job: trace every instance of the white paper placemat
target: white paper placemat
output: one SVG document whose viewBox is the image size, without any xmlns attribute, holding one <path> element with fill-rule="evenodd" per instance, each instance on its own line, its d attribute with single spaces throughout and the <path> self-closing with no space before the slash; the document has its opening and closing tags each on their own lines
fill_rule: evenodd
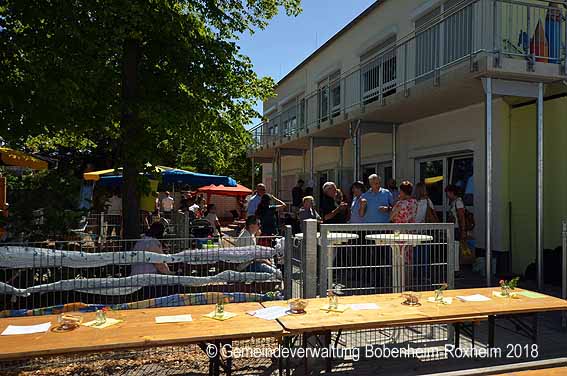
<svg viewBox="0 0 567 376">
<path fill-rule="evenodd" d="M 249 312 L 250 315 L 263 319 L 268 320 L 274 320 L 280 317 L 286 316 L 289 312 L 289 307 L 285 306 L 276 306 Z"/>
<path fill-rule="evenodd" d="M 49 322 L 41 324 L 24 326 L 9 325 L 0 335 L 17 335 L 30 334 L 46 332 L 50 329 L 52 323 Z"/>
<path fill-rule="evenodd" d="M 188 322 L 192 322 L 192 318 L 191 314 L 184 314 L 182 315 L 160 316 L 155 317 L 155 321 L 157 324 L 166 323 L 173 323 Z"/>
<path fill-rule="evenodd" d="M 352 310 L 358 311 L 363 310 L 375 310 L 379 309 L 379 306 L 375 303 L 359 303 L 357 304 L 350 304 Z"/>
<path fill-rule="evenodd" d="M 473 294 L 475 295 L 461 296 L 457 296 L 456 298 L 464 302 L 479 302 L 490 301 L 491 299 L 483 295 L 479 294 Z"/>
</svg>

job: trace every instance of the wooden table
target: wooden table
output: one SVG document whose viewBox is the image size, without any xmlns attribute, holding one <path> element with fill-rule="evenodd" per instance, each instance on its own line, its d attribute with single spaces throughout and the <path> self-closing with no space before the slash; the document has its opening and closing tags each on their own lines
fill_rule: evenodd
<svg viewBox="0 0 567 376">
<path fill-rule="evenodd" d="M 471 289 L 449 290 L 444 292 L 444 297 L 455 297 L 459 295 L 481 294 L 492 299 L 484 302 L 464 302 L 456 299 L 449 305 L 428 302 L 426 298 L 435 296 L 433 291 L 422 292 L 420 298 L 421 306 L 407 306 L 400 304 L 405 300 L 399 293 L 340 297 L 339 304 L 368 303 L 375 303 L 379 306 L 379 310 L 368 310 L 356 311 L 349 309 L 342 313 L 322 311 L 320 308 L 328 304 L 328 298 L 308 299 L 309 303 L 306 309 L 306 313 L 301 315 L 288 315 L 277 319 L 290 335 L 299 335 L 308 336 L 324 334 L 326 345 L 330 345 L 331 331 L 339 332 L 350 330 L 359 330 L 428 324 L 449 323 L 455 324 L 456 331 L 462 323 L 484 318 L 488 319 L 489 325 L 489 346 L 494 347 L 494 340 L 495 318 L 523 314 L 560 310 L 567 310 L 567 301 L 549 296 L 537 299 L 521 296 L 517 299 L 493 297 L 492 291 L 500 291 L 499 287 Z M 264 302 L 264 306 L 268 307 L 289 304 L 286 302 Z M 534 336 L 537 336 L 537 320 L 534 329 Z M 459 340 L 457 332 L 455 341 Z M 330 371 L 330 363 L 326 368 Z M 517 293 L 524 290 L 516 289 Z"/>
<path fill-rule="evenodd" d="M 192 306 L 115 311 L 109 312 L 108 317 L 125 320 L 121 323 L 104 329 L 99 329 L 82 326 L 75 330 L 62 333 L 50 331 L 45 333 L 7 336 L 0 336 L 0 360 L 10 360 L 41 356 L 48 356 L 73 353 L 86 352 L 112 351 L 116 350 L 169 345 L 200 344 L 203 349 L 208 345 L 213 345 L 217 348 L 234 340 L 256 337 L 277 337 L 282 335 L 282 327 L 275 321 L 269 321 L 249 316 L 246 312 L 263 308 L 259 303 L 235 303 L 224 306 L 227 312 L 237 313 L 239 315 L 226 321 L 216 321 L 202 316 L 214 310 L 214 305 Z M 0 319 L 0 333 L 9 325 L 31 325 L 44 323 L 50 321 L 53 328 L 57 326 L 57 315 L 46 315 L 44 316 L 8 318 Z M 175 323 L 155 324 L 155 316 L 191 314 L 193 321 L 185 323 Z M 217 356 L 210 358 L 210 373 L 216 374 L 220 373 L 220 357 L 217 350 Z M 95 319 L 95 313 L 84 313 L 84 322 Z M 229 358 L 226 368 L 229 374 L 231 365 Z"/>
<path fill-rule="evenodd" d="M 420 234 L 388 233 L 390 234 L 374 234 L 366 235 L 365 239 L 373 241 L 378 245 L 389 245 L 392 251 L 391 259 L 392 265 L 392 284 L 393 292 L 400 292 L 404 290 L 405 286 L 405 266 L 404 247 L 413 247 L 425 242 L 429 242 L 433 240 L 433 236 Z"/>
</svg>

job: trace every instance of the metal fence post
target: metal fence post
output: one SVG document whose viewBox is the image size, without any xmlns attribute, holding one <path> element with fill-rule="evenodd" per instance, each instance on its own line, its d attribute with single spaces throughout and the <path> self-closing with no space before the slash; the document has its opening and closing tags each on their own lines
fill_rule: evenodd
<svg viewBox="0 0 567 376">
<path fill-rule="evenodd" d="M 333 250 L 330 246 L 328 240 L 328 232 L 325 225 L 322 225 L 320 233 L 320 240 L 321 248 L 320 253 L 319 268 L 320 272 L 319 291 L 320 296 L 326 296 L 326 292 L 331 286 L 333 282 L 333 270 L 332 266 L 333 260 Z"/>
<path fill-rule="evenodd" d="M 285 226 L 284 241 L 285 242 L 283 251 L 284 253 L 284 299 L 288 300 L 292 298 L 292 291 L 293 287 L 292 282 L 292 267 L 293 259 L 292 254 L 293 240 L 292 229 L 290 225 Z"/>
<path fill-rule="evenodd" d="M 446 231 L 447 231 L 447 283 L 449 289 L 455 289 L 454 281 L 455 267 L 455 263 L 458 262 L 458 258 L 455 257 L 454 229 L 453 226 L 449 226 Z"/>
<path fill-rule="evenodd" d="M 317 269 L 318 263 L 317 252 L 318 248 L 317 243 L 317 220 L 303 220 L 304 227 L 303 230 L 303 235 L 302 254 L 304 283 L 303 286 L 303 298 L 312 298 L 317 296 Z"/>
</svg>

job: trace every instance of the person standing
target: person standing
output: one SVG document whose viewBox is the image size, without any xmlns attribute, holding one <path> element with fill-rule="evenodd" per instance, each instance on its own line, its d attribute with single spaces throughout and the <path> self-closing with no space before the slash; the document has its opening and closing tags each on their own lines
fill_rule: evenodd
<svg viewBox="0 0 567 376">
<path fill-rule="evenodd" d="M 363 183 L 359 181 L 357 181 L 352 184 L 351 189 L 352 201 L 350 211 L 350 218 L 349 223 L 364 223 L 364 214 L 361 209 L 361 205 L 362 195 L 365 191 L 365 187 Z"/>
<path fill-rule="evenodd" d="M 337 194 L 337 190 L 336 186 L 334 182 L 326 182 L 323 186 L 323 194 L 321 198 L 320 213 L 322 217 L 324 223 L 329 224 L 337 224 L 346 223 L 346 212 L 349 205 L 343 201 L 339 205 L 336 200 Z"/>
<path fill-rule="evenodd" d="M 303 203 L 303 198 L 305 195 L 303 188 L 304 182 L 302 179 L 299 179 L 296 186 L 292 189 L 292 209 L 293 207 L 295 213 L 297 213 L 302 205 Z"/>
<path fill-rule="evenodd" d="M 413 185 L 408 181 L 404 181 L 400 184 L 399 197 L 392 210 L 391 215 L 391 222 L 396 223 L 415 223 L 418 206 L 417 200 L 412 197 Z M 404 271 L 406 284 L 410 286 L 413 284 L 413 278 L 414 270 L 418 270 L 413 263 L 413 253 L 414 247 L 410 245 L 402 245 L 399 249 L 404 260 L 406 266 Z M 403 237 L 405 235 L 399 235 Z"/>
<path fill-rule="evenodd" d="M 175 202 L 169 191 L 165 191 L 165 195 L 160 201 L 160 207 L 162 214 L 165 214 L 164 217 L 170 218 L 175 205 Z"/>
<path fill-rule="evenodd" d="M 392 195 L 390 191 L 381 187 L 381 180 L 379 176 L 375 174 L 369 175 L 369 181 L 370 189 L 362 195 L 361 202 L 360 204 L 364 215 L 364 223 L 390 223 L 390 212 L 394 202 Z"/>
<path fill-rule="evenodd" d="M 392 223 L 416 223 L 416 216 L 418 207 L 418 203 L 416 199 L 412 197 L 413 186 L 411 182 L 407 181 L 403 181 L 400 186 L 399 198 L 392 209 L 390 218 Z"/>
<path fill-rule="evenodd" d="M 399 198 L 399 192 L 396 181 L 396 180 L 392 178 L 388 180 L 386 184 L 386 189 L 388 189 L 392 195 L 394 204 Z"/>
<path fill-rule="evenodd" d="M 459 195 L 459 188 L 455 185 L 451 184 L 446 187 L 445 191 L 448 199 L 449 199 L 449 220 L 455 224 L 455 240 L 462 241 L 466 239 L 465 207 L 464 203 L 462 199 Z"/>
<path fill-rule="evenodd" d="M 248 216 L 255 215 L 263 195 L 266 193 L 266 188 L 264 184 L 262 183 L 258 183 L 260 184 L 257 184 L 255 193 L 250 199 L 248 203 L 248 205 L 247 212 Z"/>
<path fill-rule="evenodd" d="M 282 201 L 277 198 L 272 196 L 268 194 L 262 194 L 261 201 L 257 208 L 256 213 L 256 218 L 260 221 L 262 234 L 265 236 L 270 236 L 277 235 L 278 231 L 278 219 L 277 210 L 281 208 L 285 208 L 287 205 Z M 272 200 L 276 202 L 272 205 Z"/>
<path fill-rule="evenodd" d="M 418 205 L 417 212 L 415 220 L 416 223 L 438 223 L 439 220 L 435 211 L 434 204 L 428 196 L 426 184 L 422 182 L 415 185 L 415 197 L 417 201 Z"/>
</svg>

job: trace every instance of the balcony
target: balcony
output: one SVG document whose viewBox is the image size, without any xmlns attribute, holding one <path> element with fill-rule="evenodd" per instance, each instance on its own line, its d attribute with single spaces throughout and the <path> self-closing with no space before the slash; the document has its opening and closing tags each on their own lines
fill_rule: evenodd
<svg viewBox="0 0 567 376">
<path fill-rule="evenodd" d="M 558 1 L 464 0 L 381 51 L 374 57 L 345 72 L 320 83 L 318 88 L 269 116 L 269 120 L 250 129 L 254 142 L 251 151 L 268 150 L 275 146 L 317 131 L 358 117 L 374 108 L 383 107 L 395 97 L 406 98 L 418 92 L 427 97 L 429 91 L 419 90 L 419 86 L 428 85 L 438 86 L 442 76 L 464 72 L 477 79 L 482 76 L 491 76 L 512 79 L 549 82 L 564 78 L 567 64 L 565 48 L 566 32 L 566 11 Z M 458 95 L 468 95 L 463 91 L 459 91 Z"/>
</svg>

